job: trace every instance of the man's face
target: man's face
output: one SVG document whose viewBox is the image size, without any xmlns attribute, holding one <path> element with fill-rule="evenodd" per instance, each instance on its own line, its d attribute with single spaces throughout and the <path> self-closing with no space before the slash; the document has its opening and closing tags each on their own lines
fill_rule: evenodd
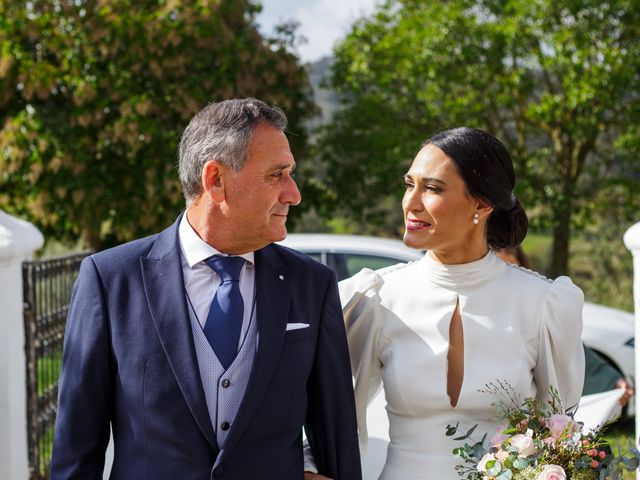
<svg viewBox="0 0 640 480">
<path fill-rule="evenodd" d="M 284 239 L 287 233 L 286 224 L 289 207 L 300 203 L 301 195 L 292 176 L 295 164 L 287 139 L 283 132 L 266 124 L 259 124 L 254 131 L 249 147 L 248 158 L 243 168 L 238 172 L 229 172 L 225 181 L 225 214 L 228 220 L 227 225 L 234 247 L 246 251 L 256 250 L 270 243 Z"/>
</svg>

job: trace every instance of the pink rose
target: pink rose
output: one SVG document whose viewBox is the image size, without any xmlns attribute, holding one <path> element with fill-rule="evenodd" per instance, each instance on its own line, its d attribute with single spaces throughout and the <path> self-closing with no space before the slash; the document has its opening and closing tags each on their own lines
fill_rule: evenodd
<svg viewBox="0 0 640 480">
<path fill-rule="evenodd" d="M 562 467 L 555 465 L 545 465 L 541 473 L 538 475 L 536 480 L 567 480 L 566 474 Z"/>
<path fill-rule="evenodd" d="M 505 461 L 509 457 L 509 453 L 508 452 L 501 449 L 495 453 L 495 456 L 498 461 L 500 461 L 503 465 Z"/>
<path fill-rule="evenodd" d="M 551 435 L 556 441 L 561 437 L 563 433 L 571 434 L 579 430 L 579 425 L 570 417 L 566 415 L 560 414 L 553 414 L 550 418 L 546 420 L 547 427 L 549 428 Z"/>
<path fill-rule="evenodd" d="M 497 448 L 501 446 L 504 441 L 508 439 L 508 436 L 501 432 L 505 429 L 501 428 L 497 428 L 495 432 L 489 443 L 491 447 L 495 447 Z"/>
<path fill-rule="evenodd" d="M 531 435 L 517 434 L 512 437 L 510 442 L 512 446 L 518 450 L 518 457 L 526 457 L 532 455 L 536 453 L 536 448 Z"/>
<path fill-rule="evenodd" d="M 486 453 L 481 459 L 476 468 L 477 468 L 478 472 L 482 473 L 486 471 L 486 463 L 492 460 L 496 460 L 496 457 L 491 453 Z"/>
</svg>

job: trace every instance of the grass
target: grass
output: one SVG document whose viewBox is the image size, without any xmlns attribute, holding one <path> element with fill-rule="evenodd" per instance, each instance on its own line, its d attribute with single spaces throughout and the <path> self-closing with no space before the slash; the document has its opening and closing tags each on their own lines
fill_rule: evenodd
<svg viewBox="0 0 640 480">
<path fill-rule="evenodd" d="M 634 441 L 635 434 L 634 433 L 635 428 L 634 419 L 624 418 L 613 424 L 609 428 L 605 433 L 604 437 L 611 445 L 614 454 L 619 455 L 621 449 L 623 454 L 626 451 L 629 440 Z M 623 477 L 624 480 L 636 480 L 636 472 L 624 472 Z"/>
<path fill-rule="evenodd" d="M 56 402 L 56 399 L 52 397 L 57 390 L 55 388 L 59 378 L 61 368 L 62 354 L 62 349 L 60 348 L 49 352 L 38 358 L 37 365 L 37 394 L 39 398 L 38 405 L 46 409 L 51 407 L 51 402 Z M 50 466 L 52 453 L 54 429 L 54 418 L 49 418 L 39 427 L 32 428 L 38 428 L 38 451 L 37 466 L 33 465 L 39 471 L 40 477 L 36 478 L 48 478 L 48 470 Z M 44 412 L 38 411 L 39 416 L 42 416 Z"/>
<path fill-rule="evenodd" d="M 54 433 L 54 425 L 50 425 L 44 432 L 41 432 L 38 438 L 38 469 L 43 478 L 48 478 L 49 471 L 51 464 Z"/>
<path fill-rule="evenodd" d="M 631 255 L 624 246 L 621 237 L 595 239 L 581 234 L 575 234 L 571 240 L 569 260 L 569 275 L 574 283 L 584 290 L 585 300 L 596 303 L 606 305 L 633 313 L 633 272 Z M 532 269 L 543 274 L 547 273 L 551 258 L 552 237 L 550 233 L 539 233 L 529 232 L 522 245 L 524 251 L 531 261 Z"/>
<path fill-rule="evenodd" d="M 551 235 L 547 234 L 529 232 L 525 238 L 522 245 L 523 250 L 531 261 L 533 270 L 541 272 L 545 272 L 550 262 L 551 253 L 552 239 Z"/>
<path fill-rule="evenodd" d="M 60 347 L 59 351 L 39 358 L 37 362 L 37 376 L 38 380 L 37 385 L 37 392 L 39 396 L 42 395 L 58 382 L 61 370 L 62 356 L 62 350 Z"/>
</svg>

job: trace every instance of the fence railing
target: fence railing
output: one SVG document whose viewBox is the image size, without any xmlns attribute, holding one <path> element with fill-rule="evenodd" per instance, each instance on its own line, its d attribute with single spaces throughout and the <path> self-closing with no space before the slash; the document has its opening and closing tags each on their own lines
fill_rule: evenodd
<svg viewBox="0 0 640 480">
<path fill-rule="evenodd" d="M 72 288 L 78 273 L 80 263 L 89 253 L 82 253 L 42 260 L 23 262 L 23 287 L 26 355 L 27 361 L 27 409 L 28 449 L 30 476 L 32 480 L 49 478 L 54 427 L 57 409 L 58 384 L 62 360 L 63 340 L 67 314 Z"/>
</svg>

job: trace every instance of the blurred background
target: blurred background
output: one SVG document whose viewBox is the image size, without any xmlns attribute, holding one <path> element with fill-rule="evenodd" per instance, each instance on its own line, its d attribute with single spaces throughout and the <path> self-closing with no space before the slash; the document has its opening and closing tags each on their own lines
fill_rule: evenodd
<svg viewBox="0 0 640 480">
<path fill-rule="evenodd" d="M 620 238 L 625 229 L 637 219 L 640 163 L 636 157 L 640 140 L 640 10 L 638 0 L 589 1 L 559 0 L 348 1 L 94 0 L 0 1 L 0 209 L 33 222 L 45 235 L 47 252 L 104 248 L 157 231 L 171 223 L 184 206 L 176 174 L 176 142 L 191 116 L 208 102 L 231 97 L 255 96 L 282 107 L 290 118 L 289 137 L 299 165 L 298 179 L 304 198 L 291 219 L 291 231 L 356 233 L 396 238 L 401 234 L 402 177 L 423 140 L 436 131 L 460 125 L 484 128 L 504 141 L 512 154 L 518 178 L 517 192 L 531 219 L 531 229 L 523 247 L 538 270 L 552 277 L 569 272 L 591 301 L 631 310 L 631 259 Z"/>
<path fill-rule="evenodd" d="M 531 226 L 523 247 L 534 269 L 550 277 L 569 274 L 591 303 L 633 312 L 633 265 L 621 236 L 640 216 L 640 0 L 263 0 L 0 0 L 0 210 L 33 223 L 44 234 L 44 247 L 37 252 L 38 261 L 21 263 L 24 295 L 12 295 L 25 319 L 30 478 L 45 478 L 47 473 L 67 302 L 81 255 L 59 259 L 61 254 L 99 250 L 158 231 L 171 224 L 184 207 L 176 168 L 179 137 L 191 117 L 207 103 L 233 97 L 254 96 L 281 107 L 289 117 L 288 137 L 298 164 L 297 179 L 304 199 L 289 218 L 291 233 L 350 234 L 400 239 L 404 228 L 400 206 L 404 175 L 422 142 L 435 132 L 461 125 L 485 129 L 502 140 L 512 155 L 518 179 L 516 193 L 529 216 Z M 606 360 L 633 382 L 633 320 L 629 314 L 597 308 L 589 315 L 618 336 L 593 335 L 607 342 L 613 352 Z M 628 420 L 612 429 L 613 438 L 634 437 Z M 308 250 L 327 264 L 336 252 Z M 628 356 L 628 368 L 612 360 L 615 351 Z M 373 255 L 373 240 L 362 254 Z M 21 356 L 22 340 L 12 341 Z M 64 282 L 54 279 L 64 271 Z"/>
</svg>

